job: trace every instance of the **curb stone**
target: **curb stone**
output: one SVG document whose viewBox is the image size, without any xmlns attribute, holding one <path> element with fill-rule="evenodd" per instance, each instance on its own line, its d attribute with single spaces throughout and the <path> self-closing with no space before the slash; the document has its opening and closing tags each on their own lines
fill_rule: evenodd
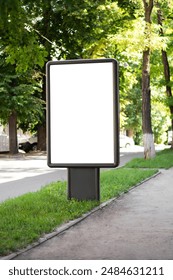
<svg viewBox="0 0 173 280">
<path fill-rule="evenodd" d="M 57 227 L 53 232 L 46 234 L 38 239 L 39 240 L 29 245 L 23 249 L 17 251 L 6 256 L 0 257 L 0 260 L 11 260 L 23 253 L 24 253 L 40 245 L 54 237 L 59 235 L 61 234 L 72 227 L 76 225 L 85 219 L 89 216 L 96 212 L 96 211 L 101 210 L 105 207 L 109 205 L 115 201 L 121 198 L 122 196 L 131 191 L 135 188 L 139 186 L 152 179 L 161 174 L 161 171 L 158 171 L 158 172 L 150 177 L 149 177 L 133 186 L 129 189 L 126 191 L 121 193 L 116 197 L 112 198 L 107 201 L 102 203 L 98 206 L 88 212 L 84 214 L 80 217 L 76 219 L 65 223 Z"/>
</svg>

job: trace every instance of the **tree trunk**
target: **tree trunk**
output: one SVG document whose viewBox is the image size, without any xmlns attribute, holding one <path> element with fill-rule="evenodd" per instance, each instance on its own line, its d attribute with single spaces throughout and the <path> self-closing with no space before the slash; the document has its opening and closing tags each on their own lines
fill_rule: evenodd
<svg viewBox="0 0 173 280">
<path fill-rule="evenodd" d="M 162 50 L 162 61 L 164 69 L 164 75 L 166 83 L 166 94 L 168 98 L 172 97 L 172 90 L 170 84 L 170 79 L 171 81 L 170 74 L 170 69 L 168 60 L 167 53 L 166 51 Z M 158 23 L 160 26 L 160 35 L 163 36 L 164 36 L 163 27 L 162 21 L 163 19 L 162 13 L 160 7 L 160 5 L 157 1 L 157 8 L 158 6 L 157 15 Z M 173 108 L 173 107 L 171 104 L 169 107 L 171 115 L 171 129 L 173 133 Z M 171 147 L 173 150 L 173 134 L 172 135 L 172 140 Z"/>
<path fill-rule="evenodd" d="M 42 123 L 38 126 L 37 133 L 38 140 L 37 149 L 42 151 L 46 151 L 46 110 L 47 109 L 43 108 L 44 112 L 43 113 Z M 42 88 L 42 101 L 43 99 L 46 103 L 46 77 L 45 73 L 46 63 L 43 70 Z"/>
<path fill-rule="evenodd" d="M 171 121 L 172 135 L 171 149 L 173 149 L 173 118 Z M 172 109 L 172 117 L 173 115 L 173 107 Z"/>
<path fill-rule="evenodd" d="M 152 129 L 151 118 L 151 100 L 150 79 L 150 51 L 149 47 L 144 46 L 143 56 L 142 75 L 142 124 L 143 134 L 144 154 L 144 158 L 146 159 L 151 158 L 155 156 L 155 151 L 153 135 Z M 145 19 L 146 25 L 145 34 L 148 38 L 149 40 L 150 34 L 148 28 L 148 24 L 152 23 L 151 22 L 151 15 L 153 7 L 153 0 L 148 1 L 144 0 L 143 0 L 145 13 Z"/>
<path fill-rule="evenodd" d="M 9 150 L 11 154 L 16 154 L 18 153 L 18 149 L 17 134 L 17 113 L 14 111 L 13 111 L 9 118 Z"/>
<path fill-rule="evenodd" d="M 45 151 L 46 151 L 46 109 L 44 108 L 42 109 L 44 110 L 42 122 L 38 127 L 37 131 L 38 139 L 38 144 L 37 146 L 38 150 Z M 50 34 L 50 21 L 52 9 L 51 2 L 47 2 L 47 5 L 43 12 L 43 26 L 44 34 L 45 38 L 49 38 Z M 44 67 L 41 70 L 43 75 L 42 84 L 42 98 L 46 103 L 46 63 L 45 63 Z M 51 58 L 51 50 L 52 48 L 51 43 L 43 38 L 42 37 L 43 42 L 42 42 L 48 54 L 46 62 L 49 61 Z"/>
<path fill-rule="evenodd" d="M 134 137 L 134 133 L 133 129 L 128 129 L 126 132 L 127 136 L 133 138 Z"/>
<path fill-rule="evenodd" d="M 37 149 L 41 151 L 46 151 L 46 123 L 44 120 L 43 123 L 39 126 L 38 127 L 37 134 L 38 140 Z"/>
</svg>

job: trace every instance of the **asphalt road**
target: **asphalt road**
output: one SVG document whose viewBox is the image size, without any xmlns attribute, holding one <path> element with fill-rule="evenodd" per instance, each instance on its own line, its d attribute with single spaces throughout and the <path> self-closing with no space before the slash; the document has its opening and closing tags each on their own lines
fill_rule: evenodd
<svg viewBox="0 0 173 280">
<path fill-rule="evenodd" d="M 47 166 L 47 160 L 45 155 L 32 156 L 28 156 L 8 157 L 3 157 L 5 158 L 0 157 L 0 202 L 2 202 L 6 199 L 16 197 L 29 192 L 34 192 L 38 190 L 48 184 L 52 182 L 66 180 L 67 178 L 67 173 L 66 169 L 52 169 Z"/>
<path fill-rule="evenodd" d="M 26 155 L 25 154 L 18 156 L 14 157 L 4 156 L 0 155 L 0 203 L 7 199 L 15 197 L 29 192 L 33 192 L 38 190 L 42 187 L 52 182 L 58 181 L 67 180 L 67 169 L 63 168 L 52 169 L 47 166 L 47 159 L 46 155 Z M 136 157 L 143 157 L 143 148 L 135 146 L 135 147 L 127 149 L 121 149 L 120 154 L 120 166 L 124 165 L 127 162 Z"/>
</svg>

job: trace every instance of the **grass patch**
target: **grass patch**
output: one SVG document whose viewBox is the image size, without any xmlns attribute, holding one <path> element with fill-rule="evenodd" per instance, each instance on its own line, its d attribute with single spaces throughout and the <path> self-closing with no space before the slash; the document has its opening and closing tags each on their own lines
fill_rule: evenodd
<svg viewBox="0 0 173 280">
<path fill-rule="evenodd" d="M 99 203 L 95 201 L 82 201 L 80 202 L 75 200 L 67 201 L 67 192 L 66 182 L 57 182 L 49 185 L 34 193 L 29 193 L 13 199 L 8 200 L 0 204 L 0 255 L 5 255 L 22 248 L 35 241 L 41 236 L 46 233 L 49 233 L 59 225 L 73 219 L 78 217 L 97 206 Z M 119 168 L 115 170 L 105 171 L 101 173 L 101 202 L 105 201 L 113 197 L 116 197 L 123 192 L 125 192 L 131 187 L 154 174 L 158 171 L 156 170 L 147 170 Z"/>
<path fill-rule="evenodd" d="M 171 167 L 173 167 L 173 150 L 171 149 L 166 149 L 162 151 L 156 153 L 156 157 L 149 159 L 146 160 L 142 158 L 136 158 L 132 160 L 124 166 L 130 168 L 162 168 L 167 169 Z"/>
<path fill-rule="evenodd" d="M 153 169 L 149 170 L 131 169 L 124 168 L 120 168 L 115 170 L 111 170 L 101 173 L 101 201 L 103 202 L 109 199 L 114 197 L 118 197 L 121 193 L 126 192 L 133 186 L 134 186 L 138 183 L 153 175 L 158 171 Z"/>
<path fill-rule="evenodd" d="M 17 249 L 24 247 L 29 244 L 37 240 L 42 234 L 47 233 L 51 231 L 57 226 L 69 220 L 72 220 L 80 216 L 84 213 L 88 211 L 97 205 L 97 202 L 93 201 L 86 201 L 78 202 L 74 200 L 68 201 L 66 196 L 66 182 L 57 182 L 50 185 L 37 192 L 33 193 L 29 193 L 13 199 L 8 200 L 1 204 L 0 205 L 0 255 L 6 254 Z"/>
</svg>

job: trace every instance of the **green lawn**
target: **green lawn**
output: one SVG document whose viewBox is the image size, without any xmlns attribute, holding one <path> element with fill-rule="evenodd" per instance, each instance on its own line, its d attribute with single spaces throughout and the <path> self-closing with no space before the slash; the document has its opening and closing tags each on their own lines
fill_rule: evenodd
<svg viewBox="0 0 173 280">
<path fill-rule="evenodd" d="M 171 167 L 173 167 L 173 150 L 171 149 L 165 149 L 165 150 L 158 152 L 154 158 L 146 160 L 142 158 L 136 158 L 131 161 L 125 165 L 127 166 L 125 167 L 134 168 L 162 168 L 167 169 Z"/>
<path fill-rule="evenodd" d="M 8 200 L 0 204 L 0 255 L 4 255 L 17 250 L 17 249 L 22 248 L 35 241 L 45 233 L 49 233 L 59 225 L 73 219 L 78 217 L 100 204 L 96 201 L 84 201 L 80 202 L 73 200 L 67 200 L 67 191 L 66 182 L 56 182 L 58 183 L 53 183 L 37 192 L 33 193 L 29 193 L 13 199 Z M 157 170 L 146 170 L 144 171 L 137 169 L 130 170 L 125 168 L 121 168 L 115 170 L 105 171 L 101 173 L 101 202 L 105 201 L 122 193 L 127 191 L 131 187 L 154 174 Z"/>
</svg>

